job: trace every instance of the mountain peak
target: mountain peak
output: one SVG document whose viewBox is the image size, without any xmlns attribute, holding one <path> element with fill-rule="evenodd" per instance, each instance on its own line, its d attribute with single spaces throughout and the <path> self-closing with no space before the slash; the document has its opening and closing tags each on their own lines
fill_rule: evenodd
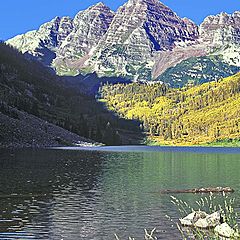
<svg viewBox="0 0 240 240">
<path fill-rule="evenodd" d="M 129 0 L 127 3 L 127 4 L 132 5 L 145 5 L 149 7 L 150 6 L 159 6 L 163 9 L 169 9 L 170 11 L 169 7 L 168 7 L 164 4 L 158 0 Z"/>
<path fill-rule="evenodd" d="M 49 22 L 42 25 L 39 30 L 35 31 L 17 37 L 7 42 L 20 49 L 23 52 L 27 52 L 42 59 L 41 55 L 49 58 L 49 51 L 54 59 L 51 66 L 55 67 L 56 71 L 60 74 L 76 74 L 82 71 L 86 72 L 95 71 L 100 75 L 117 76 L 125 76 L 133 79 L 152 79 L 152 68 L 163 70 L 187 57 L 202 55 L 222 48 L 221 46 L 229 45 L 233 47 L 231 51 L 225 54 L 235 62 L 240 64 L 239 46 L 240 42 L 240 11 L 236 11 L 232 14 L 220 13 L 214 16 L 208 16 L 199 27 L 190 19 L 179 17 L 174 11 L 159 0 L 126 0 L 126 3 L 118 9 L 116 13 L 102 2 L 81 11 L 72 19 L 68 17 L 56 18 Z M 173 55 L 171 60 L 169 60 L 169 54 Z M 189 46 L 190 51 L 186 50 Z"/>
<path fill-rule="evenodd" d="M 101 7 L 105 7 L 106 5 L 102 2 L 97 2 L 99 3 L 95 4 L 95 6 Z"/>
<path fill-rule="evenodd" d="M 102 2 L 98 2 L 98 3 L 88 8 L 91 10 L 103 11 L 104 10 L 109 10 L 111 9 Z"/>
<path fill-rule="evenodd" d="M 94 66 L 94 70 L 99 74 L 105 74 L 105 72 L 111 72 L 126 76 L 133 76 L 137 78 L 149 79 L 151 74 L 151 68 L 154 64 L 154 56 L 158 52 L 171 50 L 176 46 L 180 44 L 184 45 L 187 42 L 194 42 L 198 36 L 197 27 L 192 23 L 186 23 L 173 11 L 158 0 L 130 0 L 119 8 L 106 34 L 94 51 L 92 56 L 86 63 L 87 66 Z"/>
<path fill-rule="evenodd" d="M 129 0 L 129 3 L 133 4 L 142 3 L 158 4 L 163 4 L 158 0 Z"/>
<path fill-rule="evenodd" d="M 199 29 L 201 40 L 206 43 L 208 43 L 209 48 L 212 52 L 219 53 L 219 50 L 225 59 L 228 62 L 239 65 L 240 61 L 239 60 L 239 56 L 240 34 L 240 12 L 238 11 L 230 14 L 223 12 L 216 15 L 212 15 L 205 18 L 203 22 L 200 26 Z"/>
</svg>

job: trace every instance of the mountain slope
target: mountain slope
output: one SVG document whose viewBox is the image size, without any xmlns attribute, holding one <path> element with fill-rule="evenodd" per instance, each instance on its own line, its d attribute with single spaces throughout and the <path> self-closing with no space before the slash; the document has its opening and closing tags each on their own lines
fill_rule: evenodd
<svg viewBox="0 0 240 240">
<path fill-rule="evenodd" d="M 107 31 L 112 21 L 114 14 L 109 8 L 102 3 L 100 3 L 91 7 L 84 11 L 79 12 L 73 20 L 73 30 L 66 38 L 58 49 L 57 52 L 57 56 L 53 63 L 53 65 L 59 75 L 76 75 L 79 71 L 84 63 L 89 57 L 89 55 L 93 48 L 97 46 L 98 42 L 100 41 Z"/>
<path fill-rule="evenodd" d="M 7 43 L 17 48 L 20 52 L 29 54 L 47 65 L 51 65 L 52 61 L 56 56 L 56 51 L 58 47 L 59 47 L 66 37 L 72 30 L 72 21 L 69 17 L 65 17 L 61 18 L 57 17 L 51 21 L 42 25 L 38 30 L 28 32 L 25 34 L 19 35 L 7 41 Z"/>
<path fill-rule="evenodd" d="M 239 109 L 240 95 L 240 73 L 217 82 L 206 83 L 202 85 L 191 88 L 173 89 L 169 89 L 163 84 L 141 84 L 135 83 L 128 85 L 106 85 L 101 90 L 101 94 L 109 109 L 116 112 L 121 116 L 131 119 L 137 119 L 143 122 L 142 127 L 149 132 L 151 138 L 163 144 L 187 145 L 196 144 L 200 144 L 225 139 L 236 139 L 240 138 L 240 113 Z"/>
<path fill-rule="evenodd" d="M 60 127 L 76 134 L 68 134 L 70 139 L 76 139 L 76 135 L 81 136 L 108 144 L 117 144 L 134 142 L 136 144 L 141 135 L 139 131 L 137 122 L 127 121 L 117 118 L 107 111 L 101 104 L 96 102 L 95 97 L 87 95 L 79 90 L 81 83 L 79 87 L 73 82 L 67 86 L 66 80 L 68 84 L 70 80 L 57 77 L 47 68 L 35 61 L 26 59 L 22 54 L 0 42 L 0 112 L 7 117 L 5 118 L 1 115 L 0 124 L 4 123 L 1 128 L 3 136 L 9 136 L 22 135 L 17 133 L 23 131 L 23 127 L 27 132 L 23 136 L 22 141 L 29 143 L 30 139 L 24 139 L 24 136 L 35 136 L 30 132 L 32 128 L 36 128 L 39 122 L 39 131 L 43 134 L 44 125 L 55 125 L 55 137 L 60 131 Z M 18 126 L 22 129 L 12 129 L 12 126 Z M 131 135 L 131 139 L 126 140 L 126 131 L 128 136 Z M 67 131 L 62 129 L 62 135 L 65 136 Z M 49 134 L 45 134 L 43 140 L 49 137 Z M 8 128 L 11 132 L 5 132 Z M 55 142 L 52 139 L 49 143 Z M 12 119 L 10 122 L 6 118 Z M 29 126 L 28 128 L 23 126 Z"/>
<path fill-rule="evenodd" d="M 240 67 L 235 66 L 227 64 L 223 60 L 221 56 L 214 56 L 195 57 L 185 60 L 173 67 L 168 68 L 164 73 L 160 75 L 157 79 L 163 82 L 168 84 L 172 87 L 176 87 L 180 88 L 190 84 L 191 85 L 199 85 L 206 82 L 213 81 L 232 75 L 240 71 Z"/>
<path fill-rule="evenodd" d="M 77 144 L 81 146 L 87 146 L 96 145 L 96 142 L 85 138 L 71 132 L 63 128 L 50 123 L 35 116 L 22 111 L 18 111 L 16 108 L 12 108 L 2 103 L 1 102 L 0 109 L 0 147 L 11 147 L 15 148 L 22 147 L 35 147 L 64 146 L 73 145 Z"/>
</svg>

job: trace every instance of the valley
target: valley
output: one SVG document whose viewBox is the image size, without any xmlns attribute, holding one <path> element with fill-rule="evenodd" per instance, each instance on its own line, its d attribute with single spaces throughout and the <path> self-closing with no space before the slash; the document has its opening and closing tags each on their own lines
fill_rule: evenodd
<svg viewBox="0 0 240 240">
<path fill-rule="evenodd" d="M 130 0 L 113 12 L 108 6 L 101 2 L 80 11 L 72 18 L 67 16 L 57 17 L 43 24 L 37 29 L 14 37 L 1 44 L 2 55 L 1 60 L 1 82 L 3 89 L 1 96 L 2 113 L 18 111 L 25 112 L 80 136 L 91 140 L 109 145 L 136 144 L 150 143 L 165 145 L 188 145 L 234 142 L 240 137 L 239 128 L 239 100 L 240 42 L 240 12 L 236 11 L 230 14 L 224 12 L 206 17 L 199 26 L 187 18 L 181 18 L 171 9 L 157 0 Z"/>
<path fill-rule="evenodd" d="M 97 0 L 86 1 L 13 0 L 1 2 L 0 67 L 0 239 L 105 240 L 143 239 L 147 240 L 214 239 L 240 239 L 240 191 L 239 174 L 240 162 L 240 16 L 239 2 L 224 0 L 181 1 L 177 0 L 127 0 L 97 2 Z"/>
</svg>

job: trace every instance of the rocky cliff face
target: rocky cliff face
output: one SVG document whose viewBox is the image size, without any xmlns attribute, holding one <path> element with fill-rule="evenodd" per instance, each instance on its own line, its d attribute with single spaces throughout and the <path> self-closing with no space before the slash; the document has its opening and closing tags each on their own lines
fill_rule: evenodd
<svg viewBox="0 0 240 240">
<path fill-rule="evenodd" d="M 215 16 L 210 16 L 206 18 L 199 28 L 201 40 L 208 44 L 209 52 L 211 54 L 218 55 L 222 55 L 224 61 L 232 65 L 240 66 L 240 11 L 237 11 L 232 14 L 221 13 Z"/>
<path fill-rule="evenodd" d="M 100 41 L 107 31 L 112 21 L 114 14 L 109 8 L 102 3 L 100 3 L 91 7 L 84 11 L 79 12 L 75 17 L 73 21 L 73 29 L 69 35 L 65 39 L 60 46 L 57 51 L 57 56 L 53 64 L 56 67 L 57 71 L 60 75 L 68 73 L 68 70 L 78 72 L 81 68 L 82 63 L 88 58 L 88 55 L 93 48 L 97 46 L 98 42 Z"/>
<path fill-rule="evenodd" d="M 193 22 L 186 18 L 181 19 L 169 8 L 157 0 L 130 0 L 118 9 L 116 13 L 112 12 L 109 8 L 102 3 L 97 4 L 85 10 L 78 13 L 73 20 L 68 17 L 61 18 L 57 17 L 50 22 L 42 25 L 39 30 L 29 32 L 11 39 L 7 42 L 22 51 L 36 57 L 46 64 L 54 67 L 59 75 L 76 75 L 81 72 L 95 72 L 101 76 L 120 76 L 135 80 L 147 80 L 155 79 L 166 71 L 170 67 L 174 67 L 179 63 L 192 57 L 213 56 L 220 61 L 227 64 L 240 67 L 240 11 L 234 12 L 232 15 L 224 13 L 207 17 L 199 27 Z"/>
<path fill-rule="evenodd" d="M 214 46 L 220 46 L 230 44 L 235 44 L 240 45 L 240 11 L 237 11 L 232 14 L 222 13 L 215 16 L 208 16 L 203 22 L 200 26 L 199 29 L 201 39 L 209 43 Z"/>
<path fill-rule="evenodd" d="M 119 8 L 106 34 L 98 46 L 92 57 L 87 63 L 88 66 L 93 66 L 93 70 L 103 75 L 107 74 L 111 75 L 116 74 L 129 77 L 134 76 L 134 80 L 145 78 L 151 78 L 151 70 L 154 64 L 154 54 L 159 51 L 172 50 L 176 45 L 192 42 L 198 38 L 198 31 L 197 26 L 193 24 L 190 20 L 184 20 L 180 18 L 170 9 L 157 0 L 131 0 Z"/>
</svg>

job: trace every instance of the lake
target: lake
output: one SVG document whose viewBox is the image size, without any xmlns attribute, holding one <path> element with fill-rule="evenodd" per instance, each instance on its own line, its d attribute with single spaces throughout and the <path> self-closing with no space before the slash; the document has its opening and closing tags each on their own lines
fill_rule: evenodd
<svg viewBox="0 0 240 240">
<path fill-rule="evenodd" d="M 165 189 L 183 189 L 214 186 L 228 186 L 237 190 L 230 196 L 236 198 L 236 208 L 240 203 L 240 148 L 173 147 L 159 147 L 129 146 L 123 147 L 66 148 L 35 150 L 0 150 L 0 239 L 26 239 L 113 240 L 115 232 L 121 240 L 127 240 L 130 235 L 137 240 L 143 239 L 144 229 L 151 229 L 156 228 L 157 239 L 182 239 L 175 225 L 166 216 L 170 216 L 173 221 L 177 221 L 179 214 L 177 209 L 171 202 L 170 196 L 159 192 Z M 174 196 L 191 204 L 202 197 L 209 195 L 179 194 Z"/>
</svg>

